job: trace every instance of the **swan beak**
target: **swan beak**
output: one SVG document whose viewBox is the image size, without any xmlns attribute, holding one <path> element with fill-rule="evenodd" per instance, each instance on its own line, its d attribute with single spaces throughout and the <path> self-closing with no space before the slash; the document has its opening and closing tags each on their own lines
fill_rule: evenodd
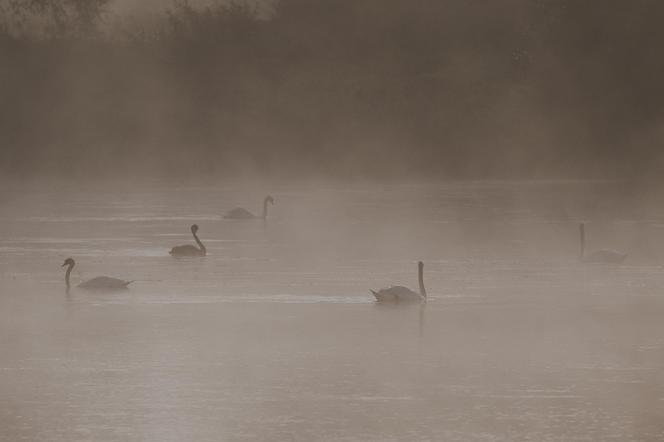
<svg viewBox="0 0 664 442">
<path fill-rule="evenodd" d="M 67 265 L 67 262 L 63 263 L 61 267 L 63 267 Z"/>
</svg>

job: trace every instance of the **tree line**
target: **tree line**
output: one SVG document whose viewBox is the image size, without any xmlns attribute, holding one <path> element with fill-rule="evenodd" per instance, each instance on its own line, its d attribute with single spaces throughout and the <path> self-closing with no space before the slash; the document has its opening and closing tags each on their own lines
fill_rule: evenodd
<svg viewBox="0 0 664 442">
<path fill-rule="evenodd" d="M 269 4 L 218 1 L 202 7 L 182 0 L 157 13 L 157 20 L 117 23 L 110 19 L 113 0 L 0 0 L 0 168 L 7 173 L 103 173 L 110 170 L 176 174 L 259 173 L 378 177 L 416 174 L 450 178 L 524 176 L 630 176 L 651 171 L 658 162 L 664 99 L 662 77 L 664 62 L 659 55 L 664 4 L 655 0 L 499 0 L 278 0 Z"/>
</svg>

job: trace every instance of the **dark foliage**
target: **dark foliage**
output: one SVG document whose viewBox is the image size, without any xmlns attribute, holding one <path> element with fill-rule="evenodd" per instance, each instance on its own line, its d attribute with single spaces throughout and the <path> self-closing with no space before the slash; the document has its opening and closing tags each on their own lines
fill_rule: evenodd
<svg viewBox="0 0 664 442">
<path fill-rule="evenodd" d="M 101 173 L 111 170 L 179 173 L 238 173 L 250 170 L 271 173 L 388 176 L 418 174 L 448 177 L 546 176 L 623 176 L 650 171 L 659 158 L 664 107 L 663 59 L 657 55 L 663 35 L 664 3 L 654 0 L 608 0 L 601 2 L 573 0 L 279 0 L 268 14 L 247 3 L 220 3 L 201 9 L 184 2 L 174 3 L 157 28 L 120 32 L 109 28 L 103 20 L 110 0 L 0 0 L 0 168 L 12 172 Z"/>
</svg>

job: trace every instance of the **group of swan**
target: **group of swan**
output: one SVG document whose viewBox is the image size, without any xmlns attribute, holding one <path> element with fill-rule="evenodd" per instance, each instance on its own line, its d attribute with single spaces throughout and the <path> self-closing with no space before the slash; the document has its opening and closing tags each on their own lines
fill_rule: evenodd
<svg viewBox="0 0 664 442">
<path fill-rule="evenodd" d="M 393 286 L 376 291 L 370 290 L 378 302 L 423 302 L 427 300 L 427 295 L 423 280 L 423 272 L 424 264 L 420 261 L 418 264 L 419 293 L 403 286 Z M 585 253 L 585 224 L 580 223 L 580 261 L 592 263 L 606 263 L 619 264 L 624 262 L 628 253 L 623 253 L 613 250 L 605 249 L 596 251 L 586 256 Z"/>
<path fill-rule="evenodd" d="M 135 281 L 126 281 L 115 278 L 104 276 L 99 276 L 83 282 L 77 285 L 78 288 L 90 290 L 118 290 L 127 289 L 128 285 Z M 195 241 L 198 247 L 190 244 L 173 247 L 169 253 L 172 257 L 201 257 L 206 255 L 207 251 L 204 245 L 197 236 L 197 232 L 199 228 L 197 224 L 193 224 L 190 228 Z M 231 209 L 223 218 L 230 219 L 267 219 L 267 209 L 268 203 L 274 204 L 274 198 L 269 195 L 264 198 L 262 216 L 260 217 L 254 215 L 246 209 L 242 208 Z M 65 281 L 68 291 L 71 286 L 70 279 L 70 275 L 75 265 L 74 258 L 67 258 L 62 265 L 62 267 L 68 266 L 65 275 Z"/>
<path fill-rule="evenodd" d="M 419 293 L 403 286 L 393 286 L 376 291 L 370 290 L 378 302 L 382 303 L 393 302 L 424 302 L 428 299 L 424 285 L 423 274 L 424 264 L 420 261 L 418 265 L 418 271 Z M 585 226 L 582 222 L 580 226 L 580 261 L 594 263 L 623 263 L 628 254 L 618 252 L 614 250 L 600 250 L 585 256 Z M 99 289 L 112 290 L 125 289 L 134 281 L 127 281 L 105 276 L 99 276 L 79 284 L 77 287 L 84 289 Z M 198 225 L 194 224 L 191 228 L 191 232 L 198 247 L 189 244 L 173 247 L 169 254 L 175 257 L 197 257 L 206 255 L 206 248 L 197 236 Z M 237 208 L 229 212 L 226 218 L 230 218 L 233 213 L 237 219 L 246 219 L 257 218 L 245 209 Z M 68 266 L 65 276 L 66 287 L 70 289 L 70 274 L 76 262 L 71 258 L 67 258 L 62 266 Z M 263 219 L 267 216 L 267 202 L 275 202 L 270 195 L 264 199 Z"/>
<path fill-rule="evenodd" d="M 199 229 L 198 225 L 194 224 L 190 228 L 198 247 L 189 244 L 173 247 L 169 253 L 171 255 L 175 257 L 188 257 L 205 256 L 207 252 L 206 248 L 197 236 L 197 232 Z M 269 195 L 264 198 L 262 216 L 259 217 L 253 214 L 246 209 L 238 207 L 231 210 L 223 217 L 226 219 L 267 219 L 267 213 L 268 203 L 274 204 L 274 200 L 272 196 Z"/>
</svg>

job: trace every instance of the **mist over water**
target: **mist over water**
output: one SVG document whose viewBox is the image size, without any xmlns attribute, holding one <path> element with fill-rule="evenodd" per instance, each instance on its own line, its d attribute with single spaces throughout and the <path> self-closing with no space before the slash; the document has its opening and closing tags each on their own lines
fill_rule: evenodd
<svg viewBox="0 0 664 442">
<path fill-rule="evenodd" d="M 0 441 L 492 441 L 664 441 L 664 199 L 661 187 L 664 58 L 662 54 L 664 3 L 651 0 L 584 2 L 573 0 L 177 0 L 0 0 Z M 77 284 L 125 286 L 128 291 L 83 291 Z M 410 298 L 413 304 L 382 302 L 391 297 Z M 230 213 L 255 219 L 226 219 Z M 263 200 L 270 211 L 262 220 Z"/>
<path fill-rule="evenodd" d="M 179 184 L 152 181 L 83 186 L 63 183 L 29 187 L 6 185 L 0 208 L 0 372 L 0 439 L 58 441 L 109 440 L 211 441 L 216 440 L 658 440 L 664 437 L 664 392 L 662 380 L 664 341 L 661 253 L 664 236 L 664 214 L 652 198 L 636 201 L 620 182 L 545 181 L 383 184 L 319 182 L 246 187 L 240 182 Z M 429 298 L 425 305 L 395 306 L 376 304 L 369 290 L 396 284 L 417 288 L 416 261 L 425 262 L 424 278 Z M 71 255 L 77 262 L 72 278 L 76 282 L 101 274 L 136 280 L 125 293 L 65 292 L 63 260 Z M 614 248 L 631 253 L 623 266 L 579 263 L 578 221 L 587 222 L 587 249 Z M 193 243 L 188 227 L 195 222 L 209 254 L 203 258 L 175 259 L 167 254 L 173 245 Z M 224 212 L 239 205 L 259 214 L 263 197 L 269 193 L 276 198 L 267 221 L 223 220 Z"/>
</svg>

